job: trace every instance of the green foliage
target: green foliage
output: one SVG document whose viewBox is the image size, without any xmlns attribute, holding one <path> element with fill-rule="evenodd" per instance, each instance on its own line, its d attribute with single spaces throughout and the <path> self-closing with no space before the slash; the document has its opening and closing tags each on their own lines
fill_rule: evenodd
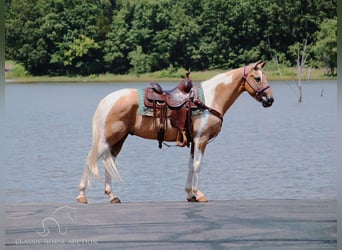
<svg viewBox="0 0 342 250">
<path fill-rule="evenodd" d="M 320 62 L 324 66 L 329 68 L 329 75 L 336 75 L 337 61 L 337 19 L 327 19 L 319 25 L 319 30 L 315 34 L 317 39 L 312 49 L 318 62 Z"/>
<path fill-rule="evenodd" d="M 142 73 L 147 72 L 150 70 L 151 61 L 148 55 L 143 53 L 142 48 L 141 46 L 137 46 L 136 50 L 129 53 L 130 63 L 134 68 L 133 67 L 134 73 L 136 73 L 138 75 Z"/>
<path fill-rule="evenodd" d="M 157 78 L 184 78 L 187 71 L 186 69 L 182 68 L 176 68 L 171 65 L 167 68 L 159 71 L 154 72 L 153 76 Z"/>
<path fill-rule="evenodd" d="M 7 20 L 6 18 L 5 32 L 6 46 L 5 50 L 7 59 L 12 59 L 22 63 L 25 68 L 30 72 L 34 74 L 38 73 L 41 65 L 46 63 L 48 51 L 46 49 L 47 45 L 43 39 L 41 39 L 42 35 L 40 31 L 36 29 L 42 25 L 44 14 L 43 1 L 35 0 L 36 1 L 19 0 L 10 2 L 10 12 L 6 13 Z"/>
<path fill-rule="evenodd" d="M 25 68 L 25 67 L 19 64 L 12 64 L 14 65 L 13 68 L 12 67 L 8 73 L 6 73 L 9 78 L 19 78 L 29 76 L 29 74 Z"/>
<path fill-rule="evenodd" d="M 194 70 L 202 70 L 220 68 L 231 68 L 260 59 L 271 60 L 276 56 L 281 63 L 291 66 L 296 64 L 296 57 L 292 48 L 307 38 L 310 51 L 311 64 L 328 66 L 333 75 L 336 67 L 336 12 L 336 0 L 271 1 L 263 0 L 258 1 L 246 0 L 181 0 L 177 1 L 167 0 L 125 0 L 14 0 L 6 2 L 5 23 L 6 58 L 20 62 L 32 75 L 84 75 L 104 73 L 127 73 L 132 71 L 138 74 L 157 71 L 161 72 L 165 69 L 168 75 L 174 68 L 190 68 Z"/>
<path fill-rule="evenodd" d="M 120 9 L 114 11 L 112 23 L 107 34 L 106 38 L 103 48 L 104 54 L 105 70 L 112 73 L 128 73 L 130 66 L 130 62 L 128 56 L 129 52 L 133 50 L 134 47 L 132 43 L 129 39 L 129 24 L 132 18 L 132 9 L 129 3 L 124 5 L 122 5 Z"/>
<path fill-rule="evenodd" d="M 99 48 L 99 45 L 94 40 L 83 35 L 81 35 L 81 37 L 74 40 L 72 44 L 69 45 L 69 50 L 65 51 L 64 54 L 64 66 L 73 65 L 75 61 L 82 59 L 83 57 L 87 55 L 90 50 L 93 49 L 95 50 Z"/>
<path fill-rule="evenodd" d="M 82 75 L 86 75 L 92 72 L 92 70 L 89 66 L 89 64 L 92 59 L 92 55 L 96 53 L 96 50 L 100 48 L 99 44 L 94 41 L 94 39 L 89 38 L 81 34 L 80 38 L 77 38 L 69 45 L 68 50 L 65 50 L 64 53 L 60 59 L 61 60 L 63 60 L 64 66 L 73 66 L 77 68 L 78 69 L 78 73 Z"/>
</svg>

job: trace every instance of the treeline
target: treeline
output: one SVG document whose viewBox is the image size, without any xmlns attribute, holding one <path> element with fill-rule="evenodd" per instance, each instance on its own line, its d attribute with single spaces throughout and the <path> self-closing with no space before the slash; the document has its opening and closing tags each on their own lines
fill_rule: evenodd
<svg viewBox="0 0 342 250">
<path fill-rule="evenodd" d="M 275 58 L 283 64 L 295 65 L 297 57 L 304 40 L 307 40 L 309 57 L 309 63 L 313 66 L 328 67 L 333 74 L 336 67 L 336 57 L 337 4 L 336 0 L 290 0 L 286 1 L 276 0 L 209 0 L 90 0 L 6 0 L 5 19 L 6 59 L 21 63 L 32 75 L 84 75 L 104 73 L 112 73 L 121 74 L 131 72 L 140 73 L 168 69 L 184 68 L 194 70 L 202 70 L 218 68 L 230 68 L 259 59 L 270 60 Z"/>
</svg>

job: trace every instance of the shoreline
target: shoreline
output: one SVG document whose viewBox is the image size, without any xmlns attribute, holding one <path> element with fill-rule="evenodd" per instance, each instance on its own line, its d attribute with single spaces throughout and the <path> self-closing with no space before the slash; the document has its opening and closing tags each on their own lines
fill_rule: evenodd
<svg viewBox="0 0 342 250">
<path fill-rule="evenodd" d="M 145 73 L 138 76 L 134 74 L 119 75 L 111 74 L 104 74 L 85 76 L 28 76 L 16 77 L 12 75 L 11 71 L 5 73 L 5 83 L 39 83 L 43 82 L 46 83 L 52 83 L 56 82 L 69 83 L 82 82 L 87 83 L 104 82 L 102 83 L 111 82 L 149 82 L 153 81 L 158 82 L 181 82 L 183 79 L 182 73 L 170 76 L 167 76 L 160 72 Z M 296 68 L 285 68 L 282 73 L 282 77 L 280 77 L 278 71 L 272 69 L 268 70 L 265 70 L 268 80 L 269 81 L 297 81 L 297 73 Z M 325 75 L 325 69 L 311 69 L 310 72 L 306 68 L 303 72 L 302 81 L 313 80 L 337 80 L 337 76 L 329 76 Z M 194 83 L 206 80 L 220 73 L 226 72 L 228 70 L 223 69 L 219 70 L 196 71 L 190 73 L 190 77 Z"/>
</svg>

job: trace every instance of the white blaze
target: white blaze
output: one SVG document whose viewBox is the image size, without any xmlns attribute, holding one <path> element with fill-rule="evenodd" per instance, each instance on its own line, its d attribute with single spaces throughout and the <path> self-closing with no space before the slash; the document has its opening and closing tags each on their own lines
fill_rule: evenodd
<svg viewBox="0 0 342 250">
<path fill-rule="evenodd" d="M 260 76 L 260 80 L 262 81 L 259 82 L 263 82 L 263 81 L 262 77 L 263 79 L 263 74 L 262 70 L 259 69 L 258 71 Z"/>
</svg>

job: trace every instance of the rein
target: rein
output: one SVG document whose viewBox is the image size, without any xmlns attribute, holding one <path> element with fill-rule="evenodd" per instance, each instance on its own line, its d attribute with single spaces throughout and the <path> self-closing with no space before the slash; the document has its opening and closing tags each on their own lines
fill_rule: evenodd
<svg viewBox="0 0 342 250">
<path fill-rule="evenodd" d="M 246 71 L 246 64 L 244 67 L 244 73 L 243 78 L 251 88 L 255 91 L 256 95 L 255 97 L 258 97 L 262 95 L 264 91 L 268 89 L 269 88 L 271 87 L 269 85 L 261 89 L 255 89 L 252 84 L 248 81 Z"/>
</svg>

